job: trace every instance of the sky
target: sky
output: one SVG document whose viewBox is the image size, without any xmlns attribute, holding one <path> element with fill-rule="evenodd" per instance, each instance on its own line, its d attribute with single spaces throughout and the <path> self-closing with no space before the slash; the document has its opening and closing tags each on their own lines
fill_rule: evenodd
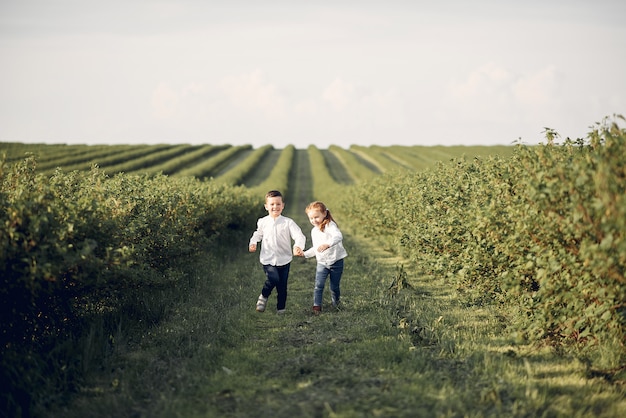
<svg viewBox="0 0 626 418">
<path fill-rule="evenodd" d="M 203 0 L 0 0 L 0 141 L 81 144 L 187 143 L 191 144 L 274 145 L 277 149 L 293 143 L 297 148 L 360 145 L 486 145 L 545 142 L 544 128 L 554 129 L 564 138 L 584 138 L 596 123 L 615 114 L 626 115 L 626 8 L 624 0 L 438 0 L 285 1 Z"/>
</svg>

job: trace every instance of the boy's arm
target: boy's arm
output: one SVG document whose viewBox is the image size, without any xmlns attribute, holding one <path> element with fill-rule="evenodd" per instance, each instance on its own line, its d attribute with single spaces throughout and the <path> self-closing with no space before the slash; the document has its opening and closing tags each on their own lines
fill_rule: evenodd
<svg viewBox="0 0 626 418">
<path fill-rule="evenodd" d="M 295 251 L 296 247 L 302 250 L 305 248 L 306 240 L 306 238 L 300 227 L 294 222 L 296 221 L 292 221 L 290 226 L 290 230 L 291 236 L 295 243 L 294 245 L 294 249 Z"/>
<path fill-rule="evenodd" d="M 249 248 L 251 252 L 252 252 L 256 251 L 256 247 L 258 242 L 262 241 L 263 237 L 263 230 L 261 225 L 261 221 L 260 219 L 257 223 L 257 228 L 253 233 L 250 239 L 249 244 Z"/>
</svg>

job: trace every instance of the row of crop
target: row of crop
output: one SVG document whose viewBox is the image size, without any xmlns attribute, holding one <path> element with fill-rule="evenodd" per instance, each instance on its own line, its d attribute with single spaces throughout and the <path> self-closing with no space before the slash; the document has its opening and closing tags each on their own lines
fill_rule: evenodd
<svg viewBox="0 0 626 418">
<path fill-rule="evenodd" d="M 7 161 L 14 161 L 24 157 L 26 153 L 33 153 L 38 159 L 38 171 L 51 175 L 57 167 L 65 171 L 79 170 L 88 171 L 94 164 L 112 175 L 118 172 L 194 176 L 199 178 L 222 177 L 225 183 L 234 184 L 243 183 L 267 155 L 267 151 L 272 145 L 267 145 L 255 150 L 240 165 L 238 161 L 242 151 L 250 150 L 252 146 L 233 147 L 229 145 L 214 146 L 168 145 L 58 145 L 7 143 L 0 143 L 0 151 L 7 153 Z M 322 151 L 328 161 L 329 169 L 337 181 L 348 184 L 369 179 L 383 172 L 398 170 L 417 170 L 433 166 L 438 161 L 445 161 L 455 156 L 466 155 L 470 156 L 485 153 L 509 155 L 513 147 L 495 146 L 480 147 L 382 146 L 362 146 L 352 145 L 349 150 L 334 145 Z"/>
<path fill-rule="evenodd" d="M 0 142 L 0 155 L 5 154 L 5 161 L 9 162 L 21 160 L 30 155 L 34 155 L 41 160 L 44 160 L 50 158 L 55 158 L 59 155 L 66 155 L 77 152 L 83 152 L 88 150 L 87 146 L 69 146 L 65 144 L 24 143 L 16 142 Z"/>
<path fill-rule="evenodd" d="M 99 167 L 109 167 L 124 163 L 139 158 L 141 158 L 148 154 L 165 150 L 171 147 L 170 145 L 161 144 L 152 146 L 142 145 L 112 147 L 109 149 L 95 150 L 91 153 L 76 158 L 72 156 L 69 156 L 60 160 L 51 161 L 38 165 L 38 171 L 47 174 L 52 174 L 58 168 L 68 171 L 78 170 L 81 171 L 89 171 L 95 164 Z"/>
<path fill-rule="evenodd" d="M 129 152 L 133 157 L 145 153 L 148 147 L 144 145 L 116 145 L 118 146 L 73 147 L 69 148 L 66 153 L 55 153 L 55 155 L 48 158 L 44 157 L 47 153 L 43 148 L 40 153 L 34 154 L 38 162 L 37 167 L 38 171 L 50 174 L 53 173 L 56 168 L 88 170 L 97 162 L 105 166 L 109 160 L 117 161 L 121 158 L 125 158 Z"/>
<path fill-rule="evenodd" d="M 140 170 L 141 173 L 146 173 L 154 175 L 160 173 L 167 175 L 170 175 L 187 168 L 203 160 L 216 153 L 229 147 L 228 145 L 215 146 L 213 145 L 205 145 L 191 148 L 190 147 L 187 151 L 172 158 L 169 158 L 158 164 L 150 166 Z"/>
<path fill-rule="evenodd" d="M 209 178 L 215 175 L 216 171 L 230 159 L 234 157 L 237 154 L 252 147 L 249 145 L 242 146 L 229 146 L 217 154 L 210 157 L 174 174 L 177 176 L 192 176 L 198 178 Z"/>
<path fill-rule="evenodd" d="M 514 146 L 421 146 L 417 145 L 411 146 L 381 146 L 377 145 L 367 146 L 351 145 L 348 150 L 337 146 L 330 146 L 329 150 L 349 172 L 354 180 L 363 181 L 383 172 L 410 170 L 420 170 L 434 166 L 439 162 L 461 157 L 468 157 L 493 155 L 510 156 L 514 150 Z"/>
<path fill-rule="evenodd" d="M 314 199 L 329 202 L 333 200 L 335 193 L 337 193 L 340 188 L 340 184 L 331 176 L 328 164 L 321 150 L 313 145 L 308 146 L 308 154 L 312 175 L 312 192 Z"/>
<path fill-rule="evenodd" d="M 409 147 L 397 146 L 392 146 L 384 150 L 395 154 L 396 157 L 413 159 L 415 169 L 420 169 L 432 167 L 441 161 L 449 161 L 456 158 L 469 158 L 479 156 L 487 157 L 485 156 L 496 155 L 506 157 L 511 156 L 516 147 L 512 146 L 497 145 L 491 146 L 446 146 L 439 145 L 435 146 L 413 146 Z"/>
<path fill-rule="evenodd" d="M 588 356 L 596 365 L 606 367 L 623 365 L 626 360 L 625 340 L 626 324 L 626 132 L 615 123 L 606 122 L 591 132 L 587 141 L 567 141 L 561 145 L 553 144 L 554 132 L 548 131 L 549 144 L 537 147 L 519 146 L 512 158 L 459 159 L 449 164 L 439 164 L 434 170 L 391 176 L 386 175 L 356 186 L 342 207 L 344 217 L 362 232 L 386 241 L 387 246 L 412 259 L 425 274 L 447 277 L 461 290 L 484 301 L 484 297 L 517 307 L 527 320 L 517 324 L 516 332 L 527 339 L 544 341 Z"/>
<path fill-rule="evenodd" d="M 153 145 L 96 145 L 92 146 L 82 145 L 58 145 L 7 143 L 0 143 L 0 150 L 7 155 L 6 161 L 18 161 L 30 154 L 35 156 L 38 162 L 37 167 L 38 171 L 51 175 L 55 169 L 60 168 L 65 171 L 71 171 L 75 170 L 88 171 L 94 165 L 106 169 L 106 173 L 131 172 L 141 174 L 172 174 L 182 170 L 188 169 L 200 161 L 206 161 L 205 157 L 230 147 L 229 145 L 216 146 L 212 145 L 194 146 L 183 144 L 175 146 L 163 144 Z M 217 164 L 221 164 L 224 158 L 229 158 L 230 154 L 226 153 L 217 160 Z M 213 160 L 211 167 L 216 164 Z"/>
<path fill-rule="evenodd" d="M 129 306 L 136 311 L 148 292 L 168 284 L 173 276 L 170 269 L 200 250 L 224 244 L 228 231 L 252 228 L 258 214 L 258 202 L 245 189 L 184 177 L 121 175 L 108 177 L 100 170 L 64 172 L 58 171 L 50 177 L 37 172 L 33 158 L 9 165 L 0 163 L 0 367 L 0 407 L 17 402 L 22 395 L 31 397 L 43 390 L 45 377 L 53 368 L 60 373 L 57 364 L 36 360 L 61 350 L 61 342 L 89 330 L 92 325 L 84 319 Z M 73 359 L 63 359 L 64 370 L 80 371 L 81 365 L 71 366 Z M 59 381 L 73 381 L 73 377 L 64 375 Z"/>
<path fill-rule="evenodd" d="M 350 151 L 335 145 L 331 145 L 328 150 L 334 154 L 350 174 L 355 182 L 368 180 L 380 174 L 380 173 L 376 167 L 359 158 L 358 155 Z"/>
<path fill-rule="evenodd" d="M 285 195 L 289 195 L 289 179 L 293 164 L 295 152 L 295 148 L 293 145 L 289 145 L 282 150 L 278 160 L 267 178 L 259 184 L 249 189 L 257 195 L 263 195 L 270 190 L 280 190 Z"/>
<path fill-rule="evenodd" d="M 391 158 L 388 155 L 381 151 L 381 147 L 376 147 L 372 146 L 368 147 L 352 145 L 349 150 L 361 156 L 362 158 L 367 160 L 377 167 L 380 172 L 387 172 L 404 169 L 412 169 L 412 167 L 404 165 L 398 163 L 398 161 Z"/>
<path fill-rule="evenodd" d="M 171 146 L 164 149 L 154 150 L 151 147 L 145 154 L 129 160 L 124 161 L 114 165 L 108 165 L 102 169 L 109 174 L 135 172 L 133 173 L 141 174 L 145 173 L 156 174 L 156 171 L 151 171 L 152 167 L 157 166 L 162 163 L 170 160 L 188 152 L 195 150 L 198 147 L 187 144 Z"/>
<path fill-rule="evenodd" d="M 118 145 L 120 146 L 97 146 L 93 147 L 83 146 L 75 146 L 63 148 L 53 147 L 49 150 L 43 146 L 36 152 L 29 153 L 37 158 L 39 171 L 52 173 L 58 167 L 74 165 L 87 162 L 85 166 L 90 168 L 94 161 L 110 155 L 117 154 L 140 148 L 145 148 L 145 146 Z M 25 154 L 22 159 L 26 157 Z"/>
<path fill-rule="evenodd" d="M 232 168 L 222 175 L 218 177 L 218 181 L 226 184 L 235 185 L 239 185 L 248 174 L 254 169 L 273 147 L 270 145 L 266 145 L 252 151 L 243 161 L 238 163 Z"/>
</svg>

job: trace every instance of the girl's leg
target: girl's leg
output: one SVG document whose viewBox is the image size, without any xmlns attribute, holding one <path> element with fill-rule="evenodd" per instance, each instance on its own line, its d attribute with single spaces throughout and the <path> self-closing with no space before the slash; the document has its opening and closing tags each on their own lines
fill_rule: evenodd
<svg viewBox="0 0 626 418">
<path fill-rule="evenodd" d="M 285 309 L 287 297 L 288 279 L 290 267 L 290 263 L 286 265 L 277 267 L 276 268 L 278 275 L 278 282 L 276 286 L 277 290 L 277 311 L 281 311 Z"/>
<path fill-rule="evenodd" d="M 342 259 L 337 261 L 331 266 L 330 271 L 330 289 L 331 293 L 332 305 L 336 307 L 339 303 L 340 299 L 340 283 L 344 266 L 344 261 Z"/>
<path fill-rule="evenodd" d="M 329 273 L 329 269 L 323 265 L 318 263 L 316 267 L 316 272 L 314 292 L 314 306 L 322 307 L 323 299 L 323 293 L 326 280 Z"/>
</svg>

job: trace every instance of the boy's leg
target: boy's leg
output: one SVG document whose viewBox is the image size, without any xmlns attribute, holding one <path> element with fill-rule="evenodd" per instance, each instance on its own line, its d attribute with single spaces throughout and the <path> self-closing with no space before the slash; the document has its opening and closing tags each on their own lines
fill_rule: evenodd
<svg viewBox="0 0 626 418">
<path fill-rule="evenodd" d="M 327 267 L 322 264 L 318 263 L 316 267 L 316 271 L 314 291 L 314 306 L 321 307 L 323 300 L 323 293 L 326 280 L 330 271 Z"/>
<path fill-rule="evenodd" d="M 262 289 L 261 293 L 263 297 L 268 298 L 273 290 L 279 283 L 279 277 L 278 272 L 276 266 L 268 265 L 263 265 L 263 269 L 266 276 L 266 280 Z"/>
<path fill-rule="evenodd" d="M 287 265 L 275 267 L 277 273 L 278 281 L 276 285 L 277 291 L 277 311 L 281 311 L 285 309 L 286 305 L 287 295 L 288 279 L 290 267 L 290 264 Z"/>
<path fill-rule="evenodd" d="M 330 286 L 332 302 L 333 306 L 338 306 L 340 299 L 340 282 L 342 275 L 344 264 L 343 259 L 337 261 L 331 266 L 330 271 Z"/>
</svg>

